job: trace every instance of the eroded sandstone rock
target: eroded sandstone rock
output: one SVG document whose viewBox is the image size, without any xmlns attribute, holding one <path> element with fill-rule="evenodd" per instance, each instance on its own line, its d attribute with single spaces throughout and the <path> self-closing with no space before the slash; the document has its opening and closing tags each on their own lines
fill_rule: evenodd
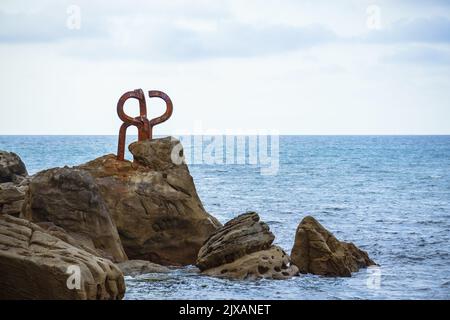
<svg viewBox="0 0 450 320">
<path fill-rule="evenodd" d="M 12 152 L 0 151 L 0 183 L 11 182 L 18 183 L 24 178 L 28 175 L 26 168 L 23 162 L 18 155 Z"/>
<path fill-rule="evenodd" d="M 4 151 L 0 151 L 0 214 L 9 214 L 17 217 L 20 215 L 28 187 L 28 174 L 25 165 L 17 154 Z"/>
<path fill-rule="evenodd" d="M 220 266 L 204 270 L 203 274 L 208 276 L 223 277 L 242 280 L 251 280 L 264 278 L 280 280 L 287 279 L 298 274 L 298 268 L 290 263 L 290 259 L 283 249 L 277 246 L 272 246 L 268 249 L 254 252 L 243 256 L 232 262 L 221 265 Z"/>
<path fill-rule="evenodd" d="M 59 230 L 59 234 L 67 233 L 71 240 L 62 238 L 83 249 L 90 248 L 103 257 L 110 259 L 116 262 L 128 260 L 124 251 L 116 228 L 101 194 L 93 178 L 89 172 L 75 168 L 65 168 L 51 169 L 39 172 L 31 179 L 24 207 L 23 217 L 31 221 L 41 223 L 50 222 L 64 230 Z"/>
<path fill-rule="evenodd" d="M 268 249 L 271 245 L 275 238 L 267 224 L 261 221 L 258 214 L 254 212 L 248 212 L 237 217 L 229 221 L 221 228 L 211 235 L 199 251 L 196 264 L 200 270 L 204 270 L 232 262 L 248 254 L 258 251 Z"/>
<path fill-rule="evenodd" d="M 358 248 L 352 243 L 341 242 L 330 232 L 323 227 L 320 223 L 311 216 L 307 216 L 301 222 L 298 227 L 296 232 L 295 241 L 291 254 L 292 263 L 296 265 L 301 273 L 310 273 L 318 275 L 331 276 L 351 276 L 351 273 L 368 266 L 376 264 L 371 260 L 366 252 Z"/>
<path fill-rule="evenodd" d="M 96 256 L 105 257 L 110 260 L 113 260 L 112 256 L 106 252 L 100 249 L 95 247 L 91 241 L 86 241 L 84 237 L 80 239 L 80 237 L 75 238 L 68 232 L 64 229 L 56 225 L 52 222 L 35 222 L 35 224 L 42 228 L 49 234 L 73 246 L 88 252 L 89 253 Z"/>
<path fill-rule="evenodd" d="M 298 273 L 298 268 L 290 264 L 290 257 L 280 247 L 272 245 L 275 237 L 269 229 L 268 225 L 261 221 L 258 214 L 254 212 L 248 212 L 233 219 L 228 222 L 209 237 L 200 250 L 196 264 L 204 275 L 237 279 L 256 279 L 260 278 L 281 279 L 286 279 L 295 275 Z"/>
<path fill-rule="evenodd" d="M 121 299 L 126 291 L 122 272 L 110 261 L 93 255 L 81 249 L 75 247 L 51 235 L 37 225 L 26 220 L 17 218 L 7 215 L 1 215 L 0 223 L 0 299 Z M 73 283 L 69 277 L 75 273 L 78 267 L 80 272 L 80 288 L 76 289 L 77 283 L 74 279 Z"/>
<path fill-rule="evenodd" d="M 195 263 L 198 251 L 204 242 L 221 224 L 213 217 L 206 212 L 198 196 L 193 180 L 185 163 L 173 163 L 172 158 L 172 152 L 183 152 L 178 140 L 169 137 L 133 143 L 129 148 L 134 156 L 134 162 L 126 161 L 117 161 L 115 155 L 106 155 L 78 167 L 90 172 L 94 177 L 102 195 L 115 222 L 126 253 L 130 259 L 146 260 L 165 265 L 186 265 Z"/>
<path fill-rule="evenodd" d="M 28 180 L 24 179 L 18 184 L 12 182 L 0 183 L 0 214 L 7 214 L 19 217 L 20 213 L 21 213 L 26 193 L 28 189 Z"/>
</svg>

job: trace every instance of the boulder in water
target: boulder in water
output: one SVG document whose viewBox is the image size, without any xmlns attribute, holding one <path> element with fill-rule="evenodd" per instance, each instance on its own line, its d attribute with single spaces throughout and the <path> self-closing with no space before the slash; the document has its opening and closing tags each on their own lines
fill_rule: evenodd
<svg viewBox="0 0 450 320">
<path fill-rule="evenodd" d="M 231 220 L 211 235 L 201 248 L 199 252 L 196 264 L 203 274 L 212 276 L 239 279 L 256 279 L 260 278 L 279 279 L 286 279 L 298 274 L 298 268 L 290 264 L 290 258 L 280 247 L 271 245 L 275 238 L 267 224 L 261 221 L 258 214 L 254 212 L 248 212 L 237 217 Z"/>
<path fill-rule="evenodd" d="M 306 216 L 301 222 L 298 227 L 296 232 L 295 241 L 291 254 L 292 263 L 296 265 L 301 273 L 309 273 L 326 276 L 343 276 L 347 277 L 361 268 L 367 267 L 376 264 L 371 260 L 366 252 L 358 248 L 352 243 L 341 242 L 330 232 L 323 227 L 317 220 L 310 216 Z"/>
<path fill-rule="evenodd" d="M 277 246 L 273 245 L 269 249 L 257 251 L 243 256 L 231 262 L 219 266 L 204 270 L 202 274 L 210 276 L 221 277 L 242 280 L 254 280 L 262 278 L 280 280 L 287 279 L 298 274 L 298 268 L 290 263 L 289 255 L 286 254 L 283 249 Z"/>
</svg>

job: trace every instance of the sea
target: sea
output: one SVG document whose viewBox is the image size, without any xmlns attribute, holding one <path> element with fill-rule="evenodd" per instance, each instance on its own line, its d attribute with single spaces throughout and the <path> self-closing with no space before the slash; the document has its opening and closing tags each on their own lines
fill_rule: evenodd
<svg viewBox="0 0 450 320">
<path fill-rule="evenodd" d="M 303 275 L 286 280 L 261 280 L 245 281 L 221 279 L 199 275 L 193 266 L 174 268 L 168 274 L 148 274 L 135 277 L 126 277 L 127 290 L 125 299 L 450 299 L 450 136 L 278 136 L 275 150 L 271 155 L 277 162 L 277 169 L 269 174 L 262 174 L 261 166 L 251 161 L 244 163 L 237 161 L 192 161 L 189 167 L 205 209 L 223 223 L 246 211 L 256 211 L 276 236 L 275 243 L 290 252 L 293 244 L 296 228 L 304 216 L 311 215 L 318 220 L 340 240 L 352 242 L 367 252 L 379 266 L 361 270 L 346 278 L 331 278 L 313 275 Z M 105 154 L 117 152 L 117 136 L 0 136 L 0 150 L 14 151 L 23 159 L 30 175 L 48 168 L 77 165 Z M 205 149 L 206 139 L 200 145 L 190 144 L 184 153 L 196 148 Z M 130 136 L 128 142 L 137 139 Z"/>
</svg>

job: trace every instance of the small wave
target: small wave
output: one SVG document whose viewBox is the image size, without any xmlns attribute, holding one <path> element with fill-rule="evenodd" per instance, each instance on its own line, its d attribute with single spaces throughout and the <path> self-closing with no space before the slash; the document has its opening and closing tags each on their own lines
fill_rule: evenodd
<svg viewBox="0 0 450 320">
<path fill-rule="evenodd" d="M 332 207 L 325 207 L 324 210 L 338 211 L 342 211 L 347 209 L 347 207 L 341 206 L 336 206 Z"/>
<path fill-rule="evenodd" d="M 444 222 L 439 220 L 424 220 L 420 221 L 417 221 L 417 224 L 428 225 L 441 225 L 446 222 Z"/>
<path fill-rule="evenodd" d="M 397 255 L 396 258 L 401 260 L 416 261 L 423 261 L 427 258 L 424 257 L 418 256 L 413 256 L 402 254 L 401 255 Z"/>
<path fill-rule="evenodd" d="M 230 170 L 220 169 L 217 169 L 213 170 L 213 172 L 220 173 L 228 173 L 229 171 Z"/>
</svg>

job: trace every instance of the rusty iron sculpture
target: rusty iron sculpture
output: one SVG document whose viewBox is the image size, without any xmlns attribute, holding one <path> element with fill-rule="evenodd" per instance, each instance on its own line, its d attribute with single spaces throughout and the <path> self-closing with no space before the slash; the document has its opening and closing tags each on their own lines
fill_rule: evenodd
<svg viewBox="0 0 450 320">
<path fill-rule="evenodd" d="M 123 161 L 125 149 L 126 131 L 129 126 L 136 126 L 138 130 L 138 141 L 151 140 L 152 136 L 153 127 L 169 119 L 172 114 L 173 108 L 172 102 L 168 95 L 161 91 L 153 90 L 148 91 L 149 98 L 156 97 L 163 99 L 166 104 L 166 110 L 164 114 L 158 117 L 148 120 L 146 102 L 144 93 L 142 89 L 137 89 L 125 93 L 121 96 L 117 104 L 117 113 L 119 117 L 123 122 L 120 128 L 119 133 L 118 144 L 117 159 Z M 140 112 L 139 116 L 131 117 L 124 112 L 124 103 L 131 98 L 137 99 L 139 102 L 139 108 Z"/>
</svg>

